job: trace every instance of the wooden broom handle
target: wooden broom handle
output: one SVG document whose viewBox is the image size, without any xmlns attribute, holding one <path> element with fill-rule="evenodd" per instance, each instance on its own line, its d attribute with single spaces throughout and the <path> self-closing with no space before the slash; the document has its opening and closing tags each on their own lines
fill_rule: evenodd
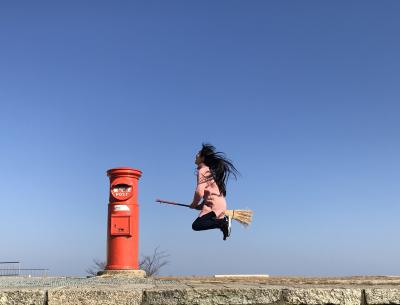
<svg viewBox="0 0 400 305">
<path fill-rule="evenodd" d="M 176 202 L 169 201 L 158 199 L 156 199 L 156 202 L 169 204 L 174 205 L 188 207 L 190 207 L 190 205 L 178 203 Z"/>
</svg>

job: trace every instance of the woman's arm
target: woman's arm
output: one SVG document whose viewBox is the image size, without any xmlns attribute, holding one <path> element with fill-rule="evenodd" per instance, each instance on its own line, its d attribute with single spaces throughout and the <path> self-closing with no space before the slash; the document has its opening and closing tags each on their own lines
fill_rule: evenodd
<svg viewBox="0 0 400 305">
<path fill-rule="evenodd" d="M 204 201 L 198 205 L 193 208 L 197 210 L 202 210 L 204 205 Z"/>
<path fill-rule="evenodd" d="M 205 188 L 209 179 L 209 175 L 211 174 L 207 168 L 202 168 L 198 171 L 197 180 L 197 185 L 192 202 L 190 206 L 192 208 L 196 208 L 197 210 L 198 204 L 200 202 L 204 195 Z M 201 204 L 201 209 L 203 205 L 204 204 Z"/>
</svg>

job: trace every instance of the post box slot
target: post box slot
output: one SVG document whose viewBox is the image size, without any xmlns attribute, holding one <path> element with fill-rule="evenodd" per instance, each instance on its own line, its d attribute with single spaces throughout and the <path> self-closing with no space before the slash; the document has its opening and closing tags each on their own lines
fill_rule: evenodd
<svg viewBox="0 0 400 305">
<path fill-rule="evenodd" d="M 132 193 L 132 187 L 131 185 L 120 183 L 122 184 L 117 184 L 112 186 L 111 188 L 111 192 L 115 198 L 122 200 L 124 200 L 130 197 Z"/>
<path fill-rule="evenodd" d="M 112 216 L 111 219 L 111 235 L 130 235 L 130 220 L 129 216 L 123 216 L 115 217 L 117 216 Z"/>
</svg>

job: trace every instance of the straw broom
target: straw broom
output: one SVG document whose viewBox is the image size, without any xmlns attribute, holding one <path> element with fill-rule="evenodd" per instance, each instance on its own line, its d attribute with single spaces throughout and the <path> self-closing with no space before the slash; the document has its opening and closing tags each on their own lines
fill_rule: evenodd
<svg viewBox="0 0 400 305">
<path fill-rule="evenodd" d="M 238 222 L 242 225 L 246 227 L 252 222 L 253 211 L 251 210 L 226 210 L 225 213 L 228 217 Z"/>
<path fill-rule="evenodd" d="M 238 222 L 242 225 L 246 227 L 252 222 L 252 218 L 253 212 L 252 210 L 225 210 L 225 215 L 234 220 Z M 156 202 L 186 207 L 190 207 L 190 205 L 169 201 L 158 199 L 157 198 Z"/>
</svg>

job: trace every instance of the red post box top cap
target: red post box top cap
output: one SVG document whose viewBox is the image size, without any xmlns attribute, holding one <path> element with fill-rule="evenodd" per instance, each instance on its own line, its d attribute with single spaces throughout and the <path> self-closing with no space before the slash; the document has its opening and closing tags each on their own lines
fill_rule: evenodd
<svg viewBox="0 0 400 305">
<path fill-rule="evenodd" d="M 107 172 L 107 176 L 134 176 L 139 177 L 143 174 L 142 173 L 140 170 L 131 168 L 129 167 L 121 167 L 117 168 L 109 169 Z"/>
</svg>

